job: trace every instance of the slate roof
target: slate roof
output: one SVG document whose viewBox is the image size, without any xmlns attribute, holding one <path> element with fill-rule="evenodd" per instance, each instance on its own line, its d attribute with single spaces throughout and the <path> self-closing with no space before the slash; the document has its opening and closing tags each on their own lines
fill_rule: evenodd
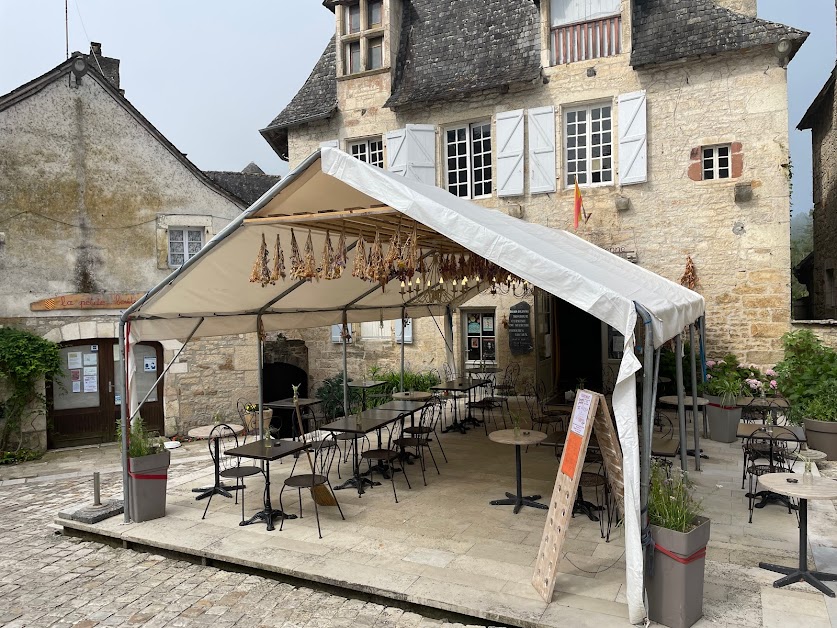
<svg viewBox="0 0 837 628">
<path fill-rule="evenodd" d="M 833 95 L 835 83 L 835 78 L 837 78 L 837 66 L 836 64 L 828 79 L 818 94 L 814 99 L 801 120 L 797 126 L 797 130 L 803 130 L 812 129 L 814 124 L 818 121 L 817 119 L 820 115 L 822 107 L 828 104 L 829 108 L 825 113 L 826 116 L 831 116 L 830 103 L 833 99 Z"/>
<path fill-rule="evenodd" d="M 258 174 L 250 172 L 212 171 L 206 171 L 205 174 L 208 178 L 243 202 L 245 206 L 250 206 L 282 178 L 277 175 Z"/>
<path fill-rule="evenodd" d="M 287 160 L 288 148 L 287 127 L 329 117 L 337 108 L 336 59 L 335 39 L 333 36 L 314 68 L 304 84 L 291 101 L 273 121 L 260 132 L 282 159 Z"/>
<path fill-rule="evenodd" d="M 502 87 L 511 83 L 534 80 L 540 76 L 540 17 L 538 8 L 533 0 L 405 0 L 400 45 L 392 93 L 385 106 L 396 107 L 405 104 L 454 99 L 473 92 Z"/>
<path fill-rule="evenodd" d="M 740 14 L 719 6 L 710 0 L 634 0 L 631 65 L 635 67 L 749 48 L 757 46 L 774 44 L 784 36 L 792 41 L 791 58 L 809 34 L 787 26 Z"/>
</svg>

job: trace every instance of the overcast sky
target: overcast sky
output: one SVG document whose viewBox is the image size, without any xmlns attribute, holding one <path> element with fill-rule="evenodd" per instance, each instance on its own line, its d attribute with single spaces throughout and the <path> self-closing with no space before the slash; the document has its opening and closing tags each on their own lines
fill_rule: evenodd
<svg viewBox="0 0 837 628">
<path fill-rule="evenodd" d="M 102 42 L 103 54 L 121 59 L 121 84 L 129 100 L 171 141 L 199 167 L 206 170 L 239 170 L 253 160 L 269 173 L 284 173 L 287 169 L 258 133 L 283 109 L 307 77 L 334 30 L 333 14 L 323 7 L 320 0 L 253 0 L 234 2 L 219 0 L 69 0 L 69 49 L 88 52 L 90 40 Z M 810 132 L 795 132 L 795 126 L 828 77 L 835 60 L 835 4 L 833 0 L 758 0 L 759 16 L 809 31 L 811 36 L 789 67 L 789 112 L 794 173 L 794 211 L 811 208 Z M 0 0 L 0 58 L 6 59 L 0 72 L 0 94 L 5 94 L 65 60 L 64 0 Z"/>
</svg>

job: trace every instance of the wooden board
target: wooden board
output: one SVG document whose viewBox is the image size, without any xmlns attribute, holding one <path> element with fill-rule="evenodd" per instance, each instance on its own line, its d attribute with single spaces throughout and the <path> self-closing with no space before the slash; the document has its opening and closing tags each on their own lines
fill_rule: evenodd
<svg viewBox="0 0 837 628">
<path fill-rule="evenodd" d="M 623 507 L 623 484 L 621 448 L 604 397 L 600 394 L 585 389 L 577 393 L 564 448 L 552 496 L 532 581 L 533 586 L 548 604 L 552 600 L 558 568 L 562 555 L 561 551 L 571 517 L 591 433 L 595 429 L 610 483 L 617 500 L 620 513 Z"/>
<path fill-rule="evenodd" d="M 93 309 L 126 309 L 146 294 L 144 293 L 77 293 L 57 296 L 30 303 L 30 311 L 44 311 L 78 309 L 82 310 Z"/>
</svg>

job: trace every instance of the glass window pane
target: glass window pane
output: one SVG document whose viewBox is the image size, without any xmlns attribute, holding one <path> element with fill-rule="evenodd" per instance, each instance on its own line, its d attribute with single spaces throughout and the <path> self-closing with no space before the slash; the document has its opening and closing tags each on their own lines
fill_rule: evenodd
<svg viewBox="0 0 837 628">
<path fill-rule="evenodd" d="M 381 37 L 369 39 L 368 47 L 369 45 L 369 62 L 368 69 L 377 69 L 382 67 L 383 51 L 383 38 Z"/>
<path fill-rule="evenodd" d="M 367 4 L 367 27 L 369 28 L 382 25 L 382 0 L 369 0 Z"/>
<path fill-rule="evenodd" d="M 347 26 L 346 24 L 347 33 L 355 33 L 360 31 L 360 3 L 346 7 L 347 17 Z"/>
</svg>

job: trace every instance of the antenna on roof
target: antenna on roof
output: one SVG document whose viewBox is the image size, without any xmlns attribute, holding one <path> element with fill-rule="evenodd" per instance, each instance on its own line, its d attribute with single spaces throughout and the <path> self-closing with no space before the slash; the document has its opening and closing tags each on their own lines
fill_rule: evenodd
<svg viewBox="0 0 837 628">
<path fill-rule="evenodd" d="M 69 48 L 68 25 L 68 0 L 65 0 L 65 55 L 65 59 L 69 59 Z"/>
</svg>

